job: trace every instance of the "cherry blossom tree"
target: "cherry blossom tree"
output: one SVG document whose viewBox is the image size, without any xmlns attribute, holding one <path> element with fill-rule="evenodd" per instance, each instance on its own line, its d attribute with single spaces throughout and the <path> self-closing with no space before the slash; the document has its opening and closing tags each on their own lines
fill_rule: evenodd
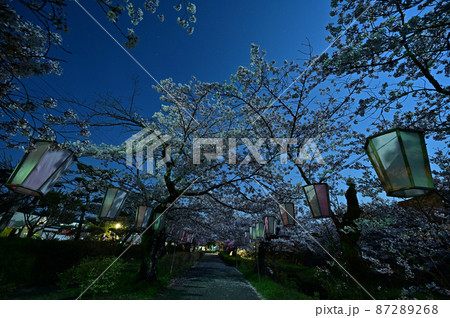
<svg viewBox="0 0 450 318">
<path fill-rule="evenodd" d="M 449 53 L 449 4 L 445 1 L 399 1 L 332 1 L 332 16 L 336 17 L 336 22 L 330 23 L 327 28 L 330 33 L 328 39 L 335 50 L 323 61 L 324 71 L 335 75 L 359 77 L 361 82 L 359 90 L 365 94 L 360 98 L 357 113 L 365 117 L 373 116 L 379 118 L 379 124 L 385 127 L 391 124 L 385 121 L 396 117 L 396 124 L 401 123 L 408 127 L 421 129 L 437 139 L 448 130 L 450 87 L 447 80 L 450 74 Z"/>
<path fill-rule="evenodd" d="M 162 135 L 169 135 L 170 155 L 167 147 L 160 147 L 153 160 L 157 161 L 168 155 L 170 159 L 166 164 L 156 169 L 156 175 L 150 176 L 128 168 L 127 174 L 122 172 L 119 183 L 127 183 L 144 195 L 142 205 L 153 206 L 154 213 L 179 208 L 181 201 L 174 203 L 181 196 L 202 203 L 197 214 L 199 219 L 205 218 L 212 206 L 222 206 L 222 214 L 216 212 L 214 225 L 223 224 L 219 219 L 239 212 L 256 215 L 259 219 L 270 210 L 273 214 L 278 208 L 277 201 L 302 201 L 300 182 L 292 182 L 287 176 L 294 167 L 306 183 L 337 180 L 337 174 L 351 164 L 349 159 L 353 153 L 354 146 L 362 141 L 362 135 L 348 129 L 354 82 L 333 81 L 337 91 L 341 89 L 347 94 L 341 98 L 328 88 L 318 70 L 306 63 L 303 68 L 293 63 L 286 62 L 280 67 L 264 59 L 264 53 L 256 46 L 252 46 L 250 68 L 240 67 L 229 83 L 202 83 L 194 78 L 189 84 L 175 84 L 170 78 L 154 88 L 160 93 L 163 104 L 161 110 L 150 119 L 143 118 L 133 105 L 122 105 L 113 99 L 106 98 L 103 104 L 90 114 L 91 126 L 114 125 L 122 127 L 126 132 L 135 132 L 145 128 Z M 142 270 L 145 279 L 154 279 L 154 272 L 160 248 L 164 240 L 150 229 L 144 235 L 143 248 L 151 252 L 152 258 L 144 261 Z M 84 154 L 114 161 L 125 166 L 125 145 L 115 147 L 104 145 L 99 148 L 87 146 Z M 213 142 L 212 138 L 221 138 L 219 143 L 225 142 L 222 153 L 215 158 L 200 155 L 195 163 L 194 156 L 203 153 L 215 153 L 222 145 L 206 145 L 199 149 L 194 142 L 199 138 L 209 138 L 208 143 Z M 309 148 L 303 149 L 307 141 L 320 145 L 312 151 L 318 156 L 312 157 Z M 293 146 L 283 155 L 279 146 L 285 141 Z M 292 164 L 283 161 L 282 156 L 288 156 Z M 271 194 L 267 196 L 266 189 L 270 189 Z M 315 92 L 321 97 L 316 100 Z M 243 227 L 237 231 L 243 234 Z"/>
<path fill-rule="evenodd" d="M 66 51 L 62 44 L 61 32 L 68 32 L 71 17 L 67 15 L 66 8 L 68 1 L 54 0 L 42 0 L 38 1 L 22 0 L 13 1 L 1 0 L 0 5 L 0 14 L 2 21 L 0 28 L 0 114 L 2 118 L 0 125 L 0 139 L 12 147 L 20 146 L 24 149 L 30 138 L 50 140 L 60 139 L 73 139 L 77 133 L 79 138 L 86 138 L 90 135 L 88 122 L 79 119 L 75 111 L 79 102 L 66 97 L 56 98 L 36 88 L 33 79 L 45 76 L 62 74 L 62 59 L 56 57 L 56 50 Z M 124 31 L 117 23 L 120 16 L 128 16 L 132 25 L 137 25 L 143 18 L 144 10 L 155 14 L 159 5 L 159 1 L 148 0 L 144 2 L 143 9 L 136 7 L 131 0 L 125 1 L 96 0 L 96 2 L 126 41 L 124 44 L 131 49 L 137 45 L 139 38 L 131 27 Z M 181 27 L 185 28 L 188 34 L 192 34 L 194 30 L 196 7 L 194 3 L 184 0 L 180 0 L 173 9 L 180 12 L 177 22 Z M 164 21 L 164 16 L 160 11 L 158 17 L 160 21 Z"/>
</svg>

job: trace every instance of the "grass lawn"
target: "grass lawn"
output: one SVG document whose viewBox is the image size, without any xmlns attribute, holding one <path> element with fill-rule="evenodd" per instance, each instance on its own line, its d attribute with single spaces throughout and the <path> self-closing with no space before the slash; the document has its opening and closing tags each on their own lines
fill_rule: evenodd
<svg viewBox="0 0 450 318">
<path fill-rule="evenodd" d="M 255 261 L 238 257 L 237 262 L 237 268 L 252 285 L 264 299 L 273 300 L 304 300 L 319 299 L 307 295 L 299 290 L 295 287 L 280 283 L 269 277 L 261 275 L 260 278 L 255 270 Z M 236 266 L 236 257 L 223 254 L 221 256 L 229 265 Z"/>
<path fill-rule="evenodd" d="M 255 259 L 230 256 L 221 252 L 221 258 L 231 266 L 237 266 L 237 268 L 254 287 L 265 299 L 282 300 L 296 299 L 300 300 L 317 299 L 369 299 L 369 296 L 349 278 L 344 275 L 336 268 L 330 268 L 329 274 L 317 274 L 314 267 L 297 265 L 281 260 L 266 260 L 266 264 L 269 269 L 266 275 L 261 275 L 260 280 L 258 277 Z M 402 299 L 402 287 L 388 281 L 376 280 L 371 282 L 362 282 L 365 288 L 377 299 Z M 436 295 L 427 295 L 417 292 L 410 297 L 418 299 L 443 299 Z"/>
</svg>

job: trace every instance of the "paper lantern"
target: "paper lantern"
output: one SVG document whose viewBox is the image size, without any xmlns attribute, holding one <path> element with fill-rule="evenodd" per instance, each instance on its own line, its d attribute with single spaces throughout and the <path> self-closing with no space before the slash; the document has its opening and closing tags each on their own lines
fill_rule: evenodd
<svg viewBox="0 0 450 318">
<path fill-rule="evenodd" d="M 273 216 L 265 216 L 264 219 L 265 232 L 267 236 L 274 236 L 276 233 L 276 228 L 275 217 Z"/>
<path fill-rule="evenodd" d="M 174 224 L 172 224 L 169 234 L 169 235 L 173 235 L 171 234 L 175 233 L 176 229 L 176 225 Z"/>
<path fill-rule="evenodd" d="M 147 225 L 148 221 L 150 218 L 152 213 L 152 209 L 146 206 L 140 206 L 137 208 L 136 217 L 136 227 L 139 228 L 145 228 Z"/>
<path fill-rule="evenodd" d="M 256 231 L 255 226 L 253 226 L 249 228 L 250 239 L 254 240 L 255 238 L 256 240 Z"/>
<path fill-rule="evenodd" d="M 331 211 L 330 206 L 329 193 L 329 189 L 327 183 L 319 183 L 315 184 L 308 185 L 303 187 L 304 192 L 314 218 L 323 218 L 330 217 Z"/>
<path fill-rule="evenodd" d="M 103 200 L 102 206 L 100 214 L 100 218 L 115 219 L 118 215 L 122 207 L 126 200 L 128 193 L 127 191 L 119 188 L 114 187 L 110 187 L 107 191 Z"/>
<path fill-rule="evenodd" d="M 282 222 L 285 227 L 295 226 L 295 213 L 294 204 L 292 203 L 286 203 L 284 204 L 280 204 L 280 213 Z"/>
<path fill-rule="evenodd" d="M 245 232 L 244 235 L 244 245 L 248 244 L 250 241 L 250 234 L 249 232 Z"/>
<path fill-rule="evenodd" d="M 51 147 L 56 143 L 47 141 L 38 141 L 35 145 L 35 150 L 26 153 L 21 160 L 5 184 L 9 188 L 14 191 L 28 195 L 39 196 L 46 195 L 56 183 L 71 166 L 75 159 L 73 152 L 65 149 L 52 150 Z"/>
<path fill-rule="evenodd" d="M 159 231 L 164 228 L 165 219 L 166 217 L 165 213 L 157 212 L 158 213 L 154 213 L 153 225 L 153 229 L 158 232 Z"/>
<path fill-rule="evenodd" d="M 413 197 L 425 195 L 434 190 L 434 186 L 423 132 L 399 128 L 396 128 L 367 138 L 365 146 L 365 150 L 380 180 L 382 185 L 388 196 L 399 197 Z"/>
<path fill-rule="evenodd" d="M 256 239 L 263 238 L 264 236 L 264 223 L 262 222 L 260 222 L 255 224 L 255 237 Z"/>
</svg>

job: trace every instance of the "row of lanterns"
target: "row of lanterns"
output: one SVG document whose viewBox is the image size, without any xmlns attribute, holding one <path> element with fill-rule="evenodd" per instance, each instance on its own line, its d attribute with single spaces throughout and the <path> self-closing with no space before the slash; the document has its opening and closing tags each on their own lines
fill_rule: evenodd
<svg viewBox="0 0 450 318">
<path fill-rule="evenodd" d="M 276 218 L 273 216 L 263 216 L 263 222 L 258 222 L 254 225 L 249 228 L 249 232 L 245 232 L 243 237 L 241 239 L 242 244 L 245 245 L 249 243 L 250 239 L 255 240 L 260 239 L 266 237 L 270 238 L 276 236 L 277 224 Z M 290 227 L 295 225 L 295 211 L 293 203 L 286 203 L 284 204 L 280 204 L 280 214 L 282 222 L 285 227 Z"/>
<path fill-rule="evenodd" d="M 423 133 L 411 130 L 397 128 L 366 138 L 365 150 L 380 180 L 382 185 L 388 196 L 401 197 L 411 197 L 422 196 L 434 191 L 434 186 Z M 325 218 L 331 216 L 331 212 L 328 183 L 317 183 L 304 186 L 303 190 L 312 214 L 314 218 Z M 275 218 L 266 216 L 263 223 L 258 223 L 250 229 L 250 239 L 257 239 L 265 236 L 261 232 L 262 224 L 265 226 L 265 232 L 269 237 L 275 233 Z M 280 204 L 280 213 L 282 222 L 285 227 L 295 226 L 295 212 L 293 203 Z"/>
<path fill-rule="evenodd" d="M 406 129 L 396 128 L 367 138 L 365 146 L 365 151 L 369 158 L 387 195 L 390 196 L 403 198 L 427 195 L 435 190 L 424 137 L 422 132 Z M 325 183 L 317 183 L 304 186 L 303 189 L 312 214 L 314 218 L 325 218 L 331 216 L 331 212 L 329 194 L 329 186 Z M 282 216 L 283 224 L 287 224 L 286 216 Z"/>
<path fill-rule="evenodd" d="M 168 235 L 170 236 L 174 235 L 176 238 L 178 242 L 191 243 L 193 243 L 194 239 L 194 234 L 187 232 L 189 231 L 183 230 L 178 230 L 177 232 L 177 228 L 175 224 L 173 224 L 169 232 L 168 230 Z"/>
<path fill-rule="evenodd" d="M 192 243 L 194 239 L 194 235 L 190 233 L 186 232 L 188 231 L 182 230 L 184 231 L 181 231 L 178 237 L 178 241 L 182 242 L 191 243 Z"/>
<path fill-rule="evenodd" d="M 434 190 L 434 186 L 423 133 L 406 129 L 397 128 L 366 138 L 365 151 L 371 162 L 387 195 L 401 198 L 421 196 L 429 193 Z M 34 196 L 43 196 L 51 189 L 70 167 L 75 160 L 74 152 L 64 149 L 52 149 L 55 143 L 46 141 L 37 141 L 34 151 L 26 153 L 9 178 L 5 185 L 16 192 Z M 330 217 L 331 213 L 328 186 L 325 182 L 303 186 L 304 192 L 314 218 Z M 106 191 L 99 217 L 113 219 L 117 216 L 127 197 L 127 191 L 112 187 Z M 262 223 L 258 223 L 250 229 L 249 237 L 253 239 L 263 237 L 265 229 L 268 234 L 274 231 L 273 220 L 268 217 Z M 295 222 L 295 212 L 293 203 L 287 203 L 280 206 L 281 219 L 284 226 L 293 226 Z M 146 206 L 138 207 L 136 219 L 136 227 L 145 227 L 151 217 L 151 213 Z M 153 220 L 156 220 L 153 227 L 162 228 L 164 220 L 155 214 Z"/>
<path fill-rule="evenodd" d="M 27 195 L 41 197 L 50 191 L 57 182 L 67 171 L 71 166 L 75 160 L 74 154 L 71 150 L 63 149 L 52 149 L 55 143 L 46 141 L 37 141 L 35 144 L 35 150 L 25 154 L 8 179 L 5 185 L 13 191 Z M 103 199 L 102 206 L 99 215 L 100 219 L 115 219 L 118 215 L 126 200 L 128 192 L 122 189 L 115 187 L 109 187 Z M 152 213 L 148 207 L 139 206 L 136 217 L 136 227 L 139 228 L 148 223 L 148 221 Z M 155 221 L 153 227 L 156 231 L 163 226 L 164 220 L 164 216 L 160 217 L 161 213 L 155 213 Z"/>
<path fill-rule="evenodd" d="M 365 151 L 369 158 L 387 195 L 388 196 L 404 198 L 421 196 L 426 195 L 434 191 L 434 185 L 423 132 L 399 128 L 395 128 L 379 134 L 367 138 L 365 145 Z M 309 185 L 303 187 L 304 192 L 314 218 L 323 218 L 331 216 L 329 193 L 328 185 L 325 183 L 318 183 Z"/>
</svg>

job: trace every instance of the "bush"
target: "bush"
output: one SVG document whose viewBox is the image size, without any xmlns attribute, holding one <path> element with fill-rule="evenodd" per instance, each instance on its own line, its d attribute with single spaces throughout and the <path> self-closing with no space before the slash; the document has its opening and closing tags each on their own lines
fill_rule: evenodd
<svg viewBox="0 0 450 318">
<path fill-rule="evenodd" d="M 88 292 L 94 294 L 94 295 L 110 293 L 117 285 L 119 281 L 121 273 L 125 267 L 124 261 L 113 257 L 104 257 L 102 258 L 84 258 L 79 264 L 72 267 L 65 272 L 59 275 L 61 287 L 66 288 L 72 286 L 79 286 L 82 293 L 86 288 L 90 287 Z M 97 281 L 96 279 L 101 275 L 101 276 Z M 91 287 L 90 285 L 95 281 L 95 282 Z"/>
<path fill-rule="evenodd" d="M 13 238 L 0 238 L 0 271 L 3 275 L 0 276 L 0 296 L 4 293 L 8 292 L 17 287 L 35 285 L 54 285 L 59 281 L 58 277 L 58 273 L 62 273 L 80 262 L 83 258 L 90 257 L 111 257 L 119 255 L 124 249 L 124 247 L 112 242 L 60 241 L 54 241 Z M 138 258 L 140 254 L 139 247 L 133 245 L 124 256 L 124 258 Z"/>
</svg>

